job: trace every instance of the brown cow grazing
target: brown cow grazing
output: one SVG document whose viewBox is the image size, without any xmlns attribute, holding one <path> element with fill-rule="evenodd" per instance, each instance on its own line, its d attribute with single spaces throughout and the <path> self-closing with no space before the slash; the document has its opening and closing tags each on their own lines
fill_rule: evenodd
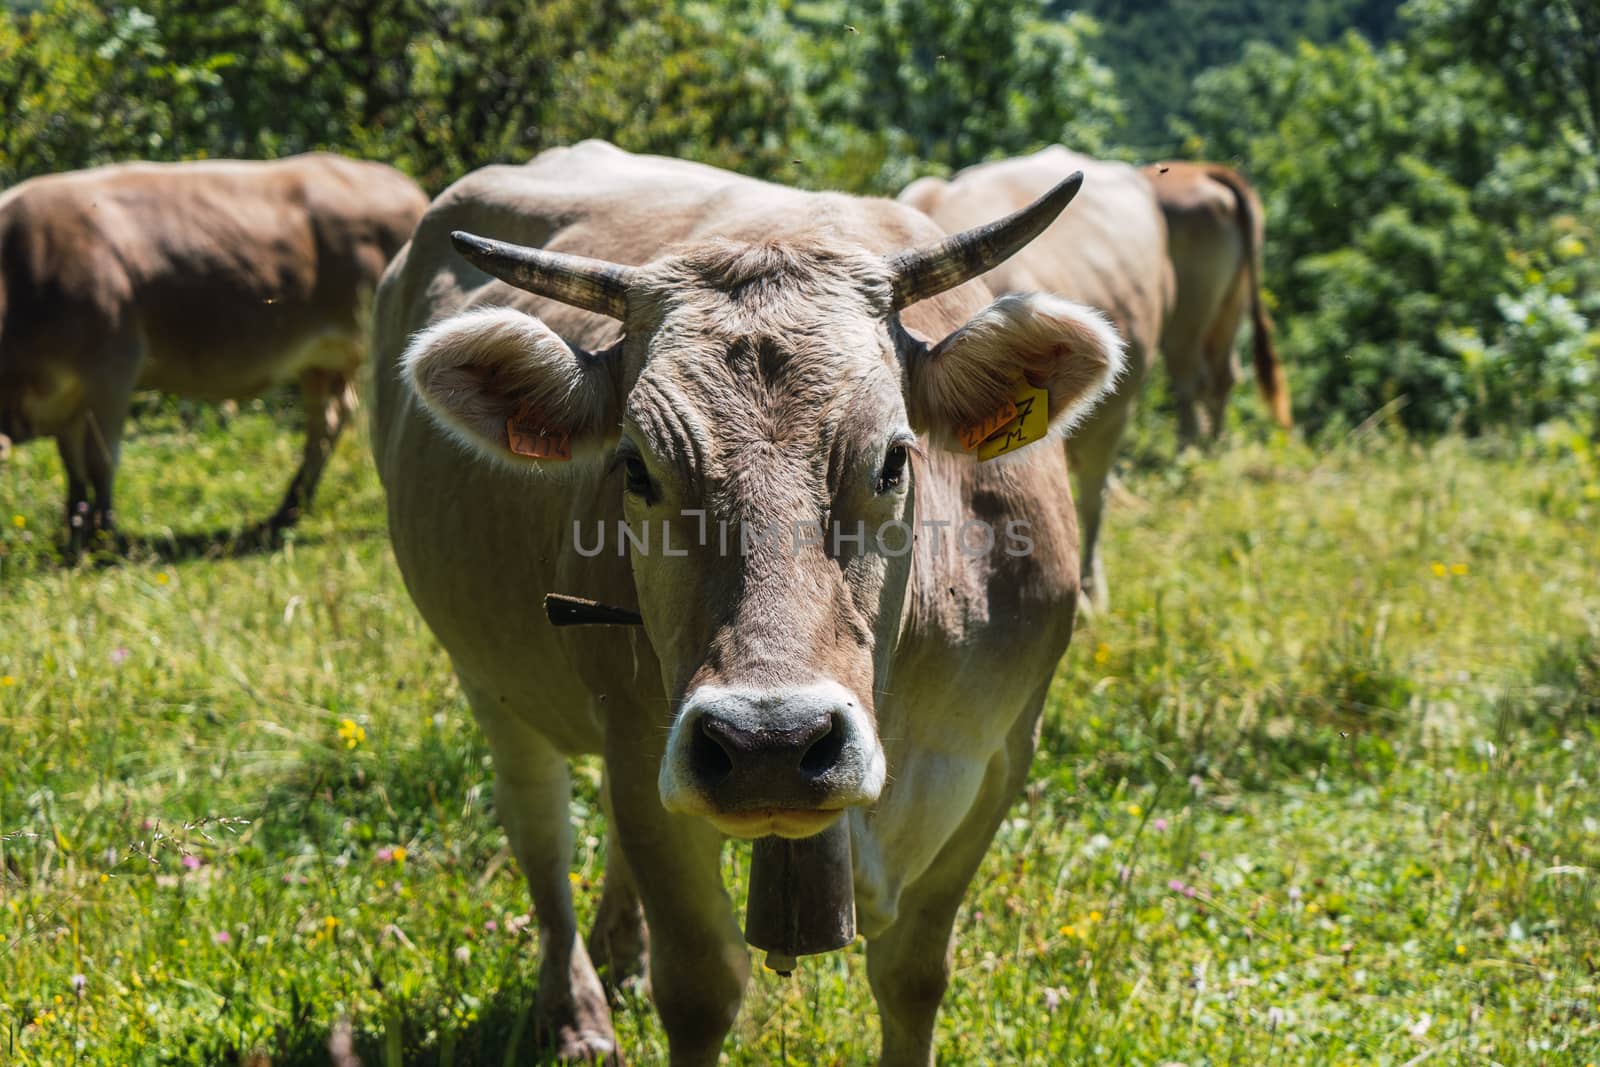
<svg viewBox="0 0 1600 1067">
<path fill-rule="evenodd" d="M 310 503 L 324 464 L 351 410 L 351 378 L 363 357 L 369 297 L 390 257 L 406 240 L 428 201 L 418 186 L 392 168 L 316 153 L 268 163 L 231 161 L 116 165 L 29 180 L 0 195 L 0 438 L 55 437 L 66 470 L 69 551 L 75 553 L 92 533 L 113 528 L 112 484 L 131 394 L 141 388 L 213 400 L 251 396 L 278 382 L 299 381 L 308 427 L 302 463 L 270 524 L 274 530 L 293 523 Z"/>
<path fill-rule="evenodd" d="M 889 201 L 790 190 L 692 163 L 633 155 L 592 142 L 470 174 L 438 197 L 378 290 L 373 434 L 396 556 L 413 599 L 446 649 L 495 758 L 497 807 L 531 890 L 541 933 L 540 1022 L 564 1060 L 614 1057 L 615 1039 L 595 963 L 615 977 L 640 967 L 639 905 L 648 920 L 650 981 L 676 1066 L 713 1064 L 737 1012 L 750 963 L 718 869 L 724 835 L 807 837 L 844 818 L 853 844 L 856 914 L 881 1015 L 884 1064 L 931 1064 L 935 1015 L 949 976 L 953 918 L 993 834 L 1026 778 L 1050 678 L 1071 632 L 1079 568 L 1062 450 L 1019 444 L 1082 415 L 1120 364 L 1115 333 L 1096 313 L 1049 295 L 988 296 L 979 285 L 959 287 L 1033 238 L 1073 195 L 1070 179 L 1016 217 L 950 241 L 924 215 Z M 569 756 L 601 752 L 611 832 L 604 890 L 588 947 L 578 936 L 570 891 Z M 642 613 L 643 629 L 551 628 L 538 610 L 549 591 L 580 594 Z"/>
<path fill-rule="evenodd" d="M 1169 252 L 1177 280 L 1177 299 L 1163 331 L 1162 347 L 1178 410 L 1180 441 L 1196 441 L 1207 425 L 1214 440 L 1224 429 L 1227 398 L 1238 376 L 1235 342 L 1246 305 L 1252 318 L 1254 366 L 1261 394 L 1275 420 L 1286 429 L 1292 425 L 1289 391 L 1273 345 L 1271 323 L 1262 302 L 1259 279 L 1264 227 L 1263 206 L 1254 188 L 1236 171 L 1216 163 L 1166 162 L 1143 168 L 1154 187 L 1168 227 Z"/>
<path fill-rule="evenodd" d="M 953 233 L 1024 205 L 1045 191 L 1062 171 L 1083 170 L 1086 176 L 1084 190 L 1074 205 L 1033 243 L 982 279 L 996 293 L 1047 291 L 1096 308 L 1110 317 L 1127 344 L 1126 370 L 1113 392 L 1068 437 L 1067 450 L 1076 480 L 1083 592 L 1098 609 L 1108 605 L 1108 589 L 1098 545 L 1106 486 L 1119 443 L 1160 340 L 1161 326 L 1173 301 L 1173 280 L 1166 254 L 1166 231 L 1149 183 L 1133 166 L 1083 156 L 1054 145 L 1030 156 L 969 167 L 948 181 L 925 177 L 904 189 L 898 199 L 928 213 L 944 229 Z"/>
</svg>

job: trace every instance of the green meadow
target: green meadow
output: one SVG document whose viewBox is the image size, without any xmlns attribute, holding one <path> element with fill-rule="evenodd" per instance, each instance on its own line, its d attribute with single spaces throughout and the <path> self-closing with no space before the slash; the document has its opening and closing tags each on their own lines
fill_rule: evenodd
<svg viewBox="0 0 1600 1067">
<path fill-rule="evenodd" d="M 1115 494 L 1106 546 L 1113 610 L 1083 622 L 1058 671 L 1030 786 L 996 839 L 958 921 L 956 971 L 940 1020 L 941 1064 L 1579 1064 L 1600 1061 L 1600 459 L 1583 439 L 1412 441 L 1379 424 L 1308 443 L 1245 430 L 1213 454 L 1184 453 L 1147 428 Z M 530 1016 L 539 950 L 525 888 L 492 809 L 489 763 L 443 654 L 412 607 L 390 556 L 378 483 L 361 432 L 341 443 L 313 515 L 278 548 L 196 544 L 200 532 L 238 530 L 271 512 L 295 464 L 298 435 L 258 402 L 235 415 L 154 403 L 131 430 L 118 488 L 129 559 L 59 563 L 59 464 L 48 442 L 22 447 L 0 471 L 0 1064 L 327 1064 L 329 1035 L 345 1027 L 367 1065 L 538 1063 Z M 877 1034 L 861 945 L 805 961 L 792 979 L 756 972 L 726 1063 L 860 1064 L 876 1056 Z M 577 777 L 572 876 L 586 917 L 605 873 L 607 836 L 596 798 L 598 764 L 584 762 Z M 613 1009 L 631 1063 L 665 1063 L 665 1039 L 644 993 L 625 990 Z M 742 903 L 746 848 L 725 851 L 727 890 Z"/>
</svg>

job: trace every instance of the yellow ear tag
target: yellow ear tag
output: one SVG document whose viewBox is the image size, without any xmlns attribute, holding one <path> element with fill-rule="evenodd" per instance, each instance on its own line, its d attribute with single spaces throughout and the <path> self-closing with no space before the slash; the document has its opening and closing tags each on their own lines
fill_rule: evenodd
<svg viewBox="0 0 1600 1067">
<path fill-rule="evenodd" d="M 986 461 L 1011 452 L 1046 436 L 1049 428 L 1049 398 L 1047 389 L 1032 386 L 1025 381 L 1018 386 L 1009 404 L 1016 414 L 982 440 L 974 449 L 968 445 L 968 451 L 974 451 L 979 461 Z"/>
</svg>

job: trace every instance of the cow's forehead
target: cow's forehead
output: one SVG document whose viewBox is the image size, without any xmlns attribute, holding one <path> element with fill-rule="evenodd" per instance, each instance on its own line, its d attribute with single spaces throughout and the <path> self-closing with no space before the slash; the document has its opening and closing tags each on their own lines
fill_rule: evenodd
<svg viewBox="0 0 1600 1067">
<path fill-rule="evenodd" d="M 862 447 L 904 424 L 898 365 L 891 333 L 887 274 L 879 257 L 828 249 L 798 253 L 791 247 L 731 246 L 653 266 L 647 281 L 649 329 L 635 353 L 641 362 L 627 405 L 627 420 L 642 431 L 654 451 L 706 472 L 737 462 L 822 469 L 839 461 L 839 451 Z"/>
</svg>

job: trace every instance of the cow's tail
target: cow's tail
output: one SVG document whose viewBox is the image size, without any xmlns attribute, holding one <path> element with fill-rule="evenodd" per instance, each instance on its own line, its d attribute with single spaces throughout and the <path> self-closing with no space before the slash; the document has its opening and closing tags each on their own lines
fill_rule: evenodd
<svg viewBox="0 0 1600 1067">
<path fill-rule="evenodd" d="M 1288 385 L 1274 346 L 1272 324 L 1263 303 L 1260 282 L 1261 247 L 1257 239 L 1257 229 L 1251 189 L 1243 177 L 1230 168 L 1218 166 L 1210 169 L 1209 176 L 1227 186 L 1234 193 L 1237 209 L 1235 215 L 1245 255 L 1253 335 L 1253 362 L 1260 391 L 1274 418 L 1282 427 L 1289 428 L 1293 423 Z"/>
</svg>

